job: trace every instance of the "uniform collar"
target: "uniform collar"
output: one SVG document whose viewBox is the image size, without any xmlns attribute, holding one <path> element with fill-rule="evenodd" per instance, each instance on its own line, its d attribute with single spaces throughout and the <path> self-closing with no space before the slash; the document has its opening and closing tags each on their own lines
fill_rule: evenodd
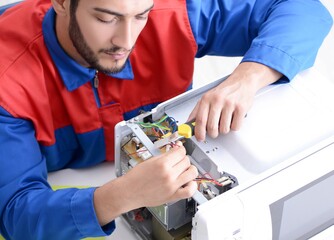
<svg viewBox="0 0 334 240">
<path fill-rule="evenodd" d="M 42 26 L 43 30 L 43 34 L 45 41 L 46 46 L 56 66 L 67 89 L 67 90 L 72 91 L 76 89 L 94 78 L 96 70 L 91 68 L 87 68 L 80 65 L 65 52 L 60 45 L 57 39 L 55 31 L 55 18 L 56 14 L 52 7 L 46 14 Z M 124 79 L 133 80 L 134 76 L 131 64 L 128 58 L 126 63 L 125 68 L 120 72 L 116 74 L 108 74 L 109 76 L 120 79 Z"/>
</svg>

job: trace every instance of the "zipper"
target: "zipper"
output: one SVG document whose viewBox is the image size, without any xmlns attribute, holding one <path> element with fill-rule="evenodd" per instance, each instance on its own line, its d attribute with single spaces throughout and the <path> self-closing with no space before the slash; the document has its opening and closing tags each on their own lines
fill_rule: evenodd
<svg viewBox="0 0 334 240">
<path fill-rule="evenodd" d="M 93 83 L 94 87 L 95 88 L 97 89 L 99 84 L 98 74 L 98 70 L 96 70 L 94 78 L 94 85 Z"/>
<path fill-rule="evenodd" d="M 93 91 L 96 103 L 99 109 L 101 107 L 101 103 L 100 98 L 98 92 L 99 81 L 98 74 L 98 70 L 96 70 L 95 75 L 92 81 L 93 81 Z"/>
</svg>

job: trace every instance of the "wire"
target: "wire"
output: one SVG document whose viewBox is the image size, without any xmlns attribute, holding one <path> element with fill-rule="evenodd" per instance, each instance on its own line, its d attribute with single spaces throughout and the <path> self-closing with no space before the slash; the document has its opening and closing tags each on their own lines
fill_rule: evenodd
<svg viewBox="0 0 334 240">
<path fill-rule="evenodd" d="M 137 124 L 138 124 L 144 128 L 153 128 L 155 127 L 159 129 L 160 130 L 172 131 L 171 130 L 171 129 L 162 125 L 161 123 L 162 123 L 167 119 L 169 118 L 168 115 L 166 115 L 161 118 L 161 119 L 156 122 L 150 123 L 141 122 L 137 122 Z"/>
<path fill-rule="evenodd" d="M 169 124 L 172 128 L 172 133 L 176 132 L 178 128 L 176 120 L 172 117 L 168 117 Z"/>
<path fill-rule="evenodd" d="M 218 186 L 223 186 L 223 185 L 214 179 L 213 180 L 212 176 L 208 173 L 207 172 L 203 174 L 204 176 L 207 175 L 211 178 L 196 178 L 195 180 L 201 181 L 205 181 L 213 183 Z"/>
<path fill-rule="evenodd" d="M 129 155 L 129 156 L 138 154 L 139 153 L 145 152 L 149 151 L 146 149 L 142 149 L 144 150 L 139 150 L 135 152 L 127 154 Z"/>
<path fill-rule="evenodd" d="M 128 141 L 121 146 L 121 149 L 124 150 L 124 148 L 131 140 L 132 142 L 133 137 L 131 137 Z"/>
</svg>

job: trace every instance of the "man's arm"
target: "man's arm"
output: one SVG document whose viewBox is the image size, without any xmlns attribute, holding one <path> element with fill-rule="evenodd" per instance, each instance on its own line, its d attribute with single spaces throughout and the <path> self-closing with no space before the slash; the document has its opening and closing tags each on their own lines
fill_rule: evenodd
<svg viewBox="0 0 334 240">
<path fill-rule="evenodd" d="M 7 111 L 0 107 L 0 217 L 0 234 L 7 239 L 78 239 L 88 237 L 101 236 L 105 236 L 111 233 L 115 227 L 113 222 L 102 229 L 97 219 L 93 205 L 93 195 L 96 188 L 78 189 L 72 188 L 53 191 L 50 187 L 47 181 L 47 170 L 46 161 L 35 138 L 35 132 L 32 123 L 26 120 L 12 117 Z"/>
<path fill-rule="evenodd" d="M 313 65 L 318 49 L 331 28 L 332 18 L 320 1 L 312 0 L 294 0 L 280 1 L 276 0 L 266 1 L 254 1 L 212 0 L 209 4 L 193 0 L 188 2 L 189 19 L 198 45 L 198 58 L 205 55 L 244 56 L 242 62 L 227 80 L 216 89 L 205 95 L 199 102 L 189 118 L 196 119 L 196 137 L 202 141 L 207 131 L 211 137 L 216 137 L 218 133 L 226 133 L 231 129 L 238 129 L 244 116 L 251 106 L 255 93 L 262 87 L 277 81 L 286 82 L 292 79 L 298 72 Z"/>
<path fill-rule="evenodd" d="M 198 185 L 192 180 L 198 176 L 197 169 L 191 165 L 184 147 L 180 145 L 166 153 L 141 163 L 124 176 L 111 181 L 99 188 L 76 189 L 72 188 L 53 191 L 47 181 L 47 170 L 46 161 L 35 138 L 35 131 L 31 122 L 11 116 L 7 111 L 0 107 L 0 217 L 0 234 L 9 239 L 79 239 L 87 237 L 105 236 L 110 234 L 115 228 L 113 220 L 121 214 L 133 209 L 145 206 L 157 206 L 170 201 L 191 197 Z"/>
</svg>

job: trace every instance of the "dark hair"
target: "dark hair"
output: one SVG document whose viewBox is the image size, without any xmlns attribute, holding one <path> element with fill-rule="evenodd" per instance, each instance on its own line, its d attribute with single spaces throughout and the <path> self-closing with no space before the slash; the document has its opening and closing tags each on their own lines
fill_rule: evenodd
<svg viewBox="0 0 334 240">
<path fill-rule="evenodd" d="M 78 6 L 78 4 L 79 0 L 71 0 L 70 5 L 70 12 L 72 16 L 74 16 L 77 8 Z"/>
</svg>

